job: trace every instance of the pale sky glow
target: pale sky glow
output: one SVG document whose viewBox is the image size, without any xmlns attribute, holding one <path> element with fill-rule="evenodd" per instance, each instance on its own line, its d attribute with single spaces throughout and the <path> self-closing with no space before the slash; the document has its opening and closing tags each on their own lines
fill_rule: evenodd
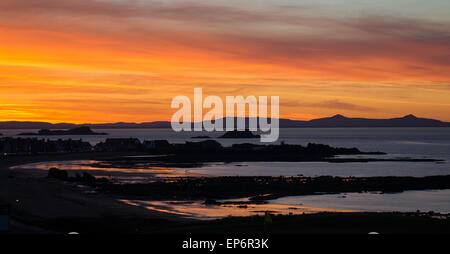
<svg viewBox="0 0 450 254">
<path fill-rule="evenodd" d="M 203 87 L 203 94 L 222 96 L 231 95 L 280 96 L 280 116 L 285 118 L 308 119 L 332 115 L 338 113 L 350 116 L 381 118 L 411 114 L 450 121 L 450 1 L 397 0 L 393 1 L 345 0 L 293 1 L 250 0 L 208 1 L 114 1 L 0 0 L 0 121 L 19 120 L 62 122 L 100 122 L 169 120 L 174 110 L 170 108 L 171 99 L 178 95 L 192 96 L 194 87 Z"/>
</svg>

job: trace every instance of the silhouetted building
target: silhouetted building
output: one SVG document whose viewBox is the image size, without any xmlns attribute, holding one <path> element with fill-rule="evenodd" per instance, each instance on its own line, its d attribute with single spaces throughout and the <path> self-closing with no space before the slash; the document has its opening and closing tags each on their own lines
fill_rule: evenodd
<svg viewBox="0 0 450 254">
<path fill-rule="evenodd" d="M 173 146 L 166 140 L 152 140 L 148 141 L 144 141 L 142 144 L 143 148 L 146 150 L 162 152 L 164 152 L 172 150 Z"/>
<path fill-rule="evenodd" d="M 98 143 L 95 147 L 95 151 L 113 152 L 124 151 L 138 151 L 142 148 L 140 140 L 136 138 L 108 138 L 103 142 Z"/>
<path fill-rule="evenodd" d="M 177 151 L 194 152 L 200 152 L 198 151 L 205 152 L 215 152 L 223 150 L 223 146 L 218 142 L 214 140 L 204 140 L 206 141 L 194 142 L 187 142 L 184 144 L 178 144 L 174 147 Z"/>
<path fill-rule="evenodd" d="M 48 140 L 33 138 L 13 138 L 8 137 L 0 139 L 0 153 L 7 154 L 26 154 L 49 153 L 60 153 L 83 152 L 88 152 L 92 151 L 92 147 L 89 142 L 84 142 L 80 139 L 81 140 L 71 140 L 73 139 L 63 140 L 60 139 L 56 140 Z"/>
</svg>

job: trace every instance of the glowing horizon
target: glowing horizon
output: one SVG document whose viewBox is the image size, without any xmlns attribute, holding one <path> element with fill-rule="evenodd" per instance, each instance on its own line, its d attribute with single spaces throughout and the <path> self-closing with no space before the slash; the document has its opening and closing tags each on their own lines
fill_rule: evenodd
<svg viewBox="0 0 450 254">
<path fill-rule="evenodd" d="M 330 0 L 308 1 L 283 0 L 235 1 L 159 1 L 89 0 L 81 1 L 33 0 L 0 0 L 0 121 L 33 121 L 83 123 L 137 122 L 168 121 L 175 110 L 170 108 L 171 99 L 178 95 L 192 96 L 193 87 L 202 87 L 204 95 L 231 96 L 280 96 L 280 118 L 306 120 L 340 114 L 350 117 L 389 118 L 413 114 L 420 117 L 450 121 L 450 2 L 435 0 L 425 2 L 417 1 L 344 1 Z"/>
</svg>

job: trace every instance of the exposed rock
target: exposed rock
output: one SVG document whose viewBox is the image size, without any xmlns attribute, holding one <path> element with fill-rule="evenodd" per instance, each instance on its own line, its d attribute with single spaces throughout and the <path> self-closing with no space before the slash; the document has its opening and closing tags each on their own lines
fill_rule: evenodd
<svg viewBox="0 0 450 254">
<path fill-rule="evenodd" d="M 67 171 L 58 169 L 59 168 L 50 168 L 48 172 L 47 178 L 53 178 L 61 180 L 66 180 L 68 179 L 68 175 Z"/>
<path fill-rule="evenodd" d="M 220 205 L 221 203 L 213 199 L 206 199 L 204 203 L 206 205 Z"/>
</svg>

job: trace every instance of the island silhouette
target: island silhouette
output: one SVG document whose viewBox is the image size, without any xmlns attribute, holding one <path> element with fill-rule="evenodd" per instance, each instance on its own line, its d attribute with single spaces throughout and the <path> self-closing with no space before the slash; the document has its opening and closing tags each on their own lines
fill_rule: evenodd
<svg viewBox="0 0 450 254">
<path fill-rule="evenodd" d="M 90 127 L 84 126 L 80 127 L 79 127 L 67 130 L 56 130 L 42 129 L 40 130 L 36 133 L 31 133 L 27 132 L 18 134 L 21 136 L 41 136 L 62 135 L 109 135 L 106 133 L 99 133 L 92 131 Z"/>
<path fill-rule="evenodd" d="M 438 120 L 418 117 L 411 114 L 402 117 L 382 119 L 358 118 L 346 117 L 340 114 L 333 115 L 335 116 L 308 120 L 309 121 L 286 119 L 279 119 L 280 128 L 323 128 L 364 127 L 368 128 L 387 127 L 450 127 L 450 122 L 446 122 Z M 5 121 L 0 123 L 0 129 L 71 129 L 79 127 L 88 127 L 94 129 L 130 128 L 171 128 L 171 123 L 168 121 L 160 121 L 137 123 L 132 122 L 128 123 L 124 122 L 92 124 L 87 123 L 83 124 L 63 123 L 34 122 L 32 121 Z M 245 118 L 246 127 L 248 125 L 251 118 Z M 235 117 L 233 122 L 237 122 L 238 117 Z M 224 118 L 222 122 L 226 123 L 227 118 Z"/>
</svg>

